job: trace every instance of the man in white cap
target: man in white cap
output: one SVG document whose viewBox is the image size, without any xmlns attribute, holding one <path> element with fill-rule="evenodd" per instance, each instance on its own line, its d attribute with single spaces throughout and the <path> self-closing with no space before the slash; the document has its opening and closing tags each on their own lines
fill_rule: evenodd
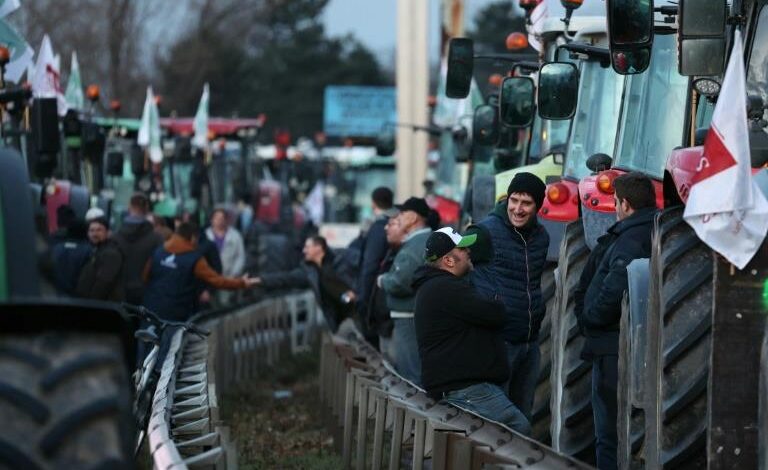
<svg viewBox="0 0 768 470">
<path fill-rule="evenodd" d="M 500 301 L 487 299 L 478 294 L 466 276 L 473 268 L 468 248 L 476 242 L 477 234 L 462 236 L 449 226 L 432 233 L 426 242 L 425 255 L 426 264 L 416 271 L 414 285 L 416 291 L 415 312 L 415 323 L 421 361 L 422 384 L 432 398 L 444 401 L 492 420 L 500 422 L 523 434 L 530 434 L 530 424 L 521 411 L 510 401 L 502 387 L 510 375 L 502 333 L 502 328 L 506 318 L 504 306 Z"/>
</svg>

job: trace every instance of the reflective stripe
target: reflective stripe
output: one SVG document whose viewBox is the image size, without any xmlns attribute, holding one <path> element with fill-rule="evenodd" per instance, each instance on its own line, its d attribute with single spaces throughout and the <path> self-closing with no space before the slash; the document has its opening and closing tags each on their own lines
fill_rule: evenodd
<svg viewBox="0 0 768 470">
<path fill-rule="evenodd" d="M 407 312 L 391 311 L 390 313 L 390 317 L 393 318 L 411 318 L 415 317 L 413 312 Z"/>
</svg>

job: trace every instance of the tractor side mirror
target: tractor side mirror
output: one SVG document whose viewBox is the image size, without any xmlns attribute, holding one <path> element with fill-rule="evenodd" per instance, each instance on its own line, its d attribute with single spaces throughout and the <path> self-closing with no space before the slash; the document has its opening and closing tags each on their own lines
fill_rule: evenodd
<svg viewBox="0 0 768 470">
<path fill-rule="evenodd" d="M 564 120 L 572 118 L 575 113 L 578 98 L 579 72 L 574 64 L 567 62 L 553 62 L 542 65 L 539 73 L 538 102 L 540 117 L 551 120 Z"/>
<path fill-rule="evenodd" d="M 605 170 L 610 169 L 612 164 L 612 158 L 606 154 L 600 153 L 596 153 L 589 157 L 586 162 L 586 166 L 594 173 Z"/>
<path fill-rule="evenodd" d="M 534 97 L 535 89 L 533 80 L 528 77 L 508 77 L 502 82 L 501 89 L 501 95 L 499 104 L 500 114 L 500 121 L 506 126 L 513 128 L 524 128 L 530 126 L 534 117 Z"/>
<path fill-rule="evenodd" d="M 395 132 L 391 127 L 387 127 L 379 133 L 376 139 L 375 144 L 377 156 L 391 156 L 394 154 L 396 147 Z"/>
<path fill-rule="evenodd" d="M 725 0 L 679 0 L 679 19 L 678 42 L 679 59 L 678 66 L 680 74 L 686 76 L 712 76 L 719 75 L 724 71 L 726 50 L 725 31 L 727 13 Z"/>
<path fill-rule="evenodd" d="M 498 114 L 495 107 L 488 105 L 481 105 L 476 108 L 473 117 L 473 124 L 472 139 L 477 143 L 481 145 L 496 145 L 499 139 L 499 127 Z"/>
<path fill-rule="evenodd" d="M 447 66 L 446 89 L 446 96 L 450 98 L 464 98 L 468 96 L 473 75 L 474 52 L 473 41 L 467 38 L 454 38 L 450 40 L 449 46 Z"/>
<path fill-rule="evenodd" d="M 641 73 L 646 70 L 649 65 L 653 40 L 654 12 L 654 5 L 652 0 L 606 0 L 607 4 L 608 28 L 612 66 L 617 73 L 624 75 Z"/>
</svg>

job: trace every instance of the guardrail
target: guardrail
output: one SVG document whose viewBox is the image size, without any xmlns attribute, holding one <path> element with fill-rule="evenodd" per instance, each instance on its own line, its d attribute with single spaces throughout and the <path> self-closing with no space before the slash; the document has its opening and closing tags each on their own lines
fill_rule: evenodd
<svg viewBox="0 0 768 470">
<path fill-rule="evenodd" d="M 212 333 L 205 339 L 179 331 L 174 335 L 157 384 L 148 429 L 149 444 L 154 469 L 179 469 L 192 468 L 233 469 L 238 467 L 234 442 L 230 439 L 229 430 L 220 420 L 217 397 L 217 392 L 242 381 L 254 378 L 266 367 L 272 367 L 286 351 L 292 353 L 308 349 L 312 335 L 318 320 L 314 297 L 310 291 L 262 300 L 253 304 L 220 311 L 205 312 L 192 319 Z"/>
<path fill-rule="evenodd" d="M 527 468 L 591 468 L 586 465 L 511 430 L 500 423 L 488 420 L 470 412 L 432 400 L 421 390 L 400 377 L 374 348 L 366 342 L 353 327 L 342 333 L 324 339 L 321 352 L 321 399 L 327 409 L 327 420 L 340 444 L 344 468 L 367 468 L 380 469 L 384 461 L 386 442 L 389 441 L 388 469 L 401 468 L 403 457 L 409 458 L 411 468 L 418 470 L 424 468 L 425 459 L 431 458 L 432 469 Z M 373 424 L 372 440 L 370 440 L 369 424 Z"/>
</svg>

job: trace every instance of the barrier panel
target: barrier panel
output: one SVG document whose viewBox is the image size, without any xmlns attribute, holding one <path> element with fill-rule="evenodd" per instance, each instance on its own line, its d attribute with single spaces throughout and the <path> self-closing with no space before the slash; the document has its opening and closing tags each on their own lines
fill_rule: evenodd
<svg viewBox="0 0 768 470">
<path fill-rule="evenodd" d="M 147 431 L 154 469 L 210 468 L 215 469 L 237 469 L 236 451 L 228 429 L 220 420 L 216 393 L 240 382 L 256 378 L 261 371 L 276 364 L 283 354 L 308 350 L 318 320 L 314 297 L 310 291 L 262 300 L 253 304 L 199 314 L 191 320 L 211 332 L 206 339 L 179 330 L 173 337 L 168 354 L 163 364 L 154 397 L 151 415 Z"/>
<path fill-rule="evenodd" d="M 532 468 L 586 468 L 590 467 L 513 431 L 502 424 L 481 417 L 468 411 L 432 400 L 420 389 L 399 376 L 375 349 L 363 339 L 351 324 L 343 324 L 338 335 L 324 337 L 321 349 L 320 394 L 329 427 L 339 441 L 344 468 L 362 469 L 367 468 L 380 469 L 385 462 L 388 469 L 397 469 L 405 466 L 417 470 L 425 468 L 425 460 L 431 459 L 431 469 Z"/>
</svg>

